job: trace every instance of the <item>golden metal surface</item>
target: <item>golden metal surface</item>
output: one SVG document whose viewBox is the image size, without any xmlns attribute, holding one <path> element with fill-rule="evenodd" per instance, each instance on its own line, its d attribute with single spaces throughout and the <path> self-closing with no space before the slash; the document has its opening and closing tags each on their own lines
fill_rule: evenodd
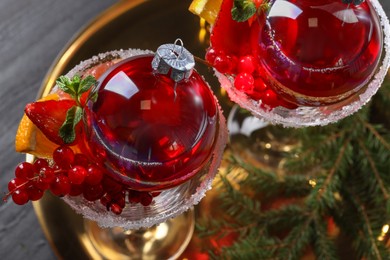
<svg viewBox="0 0 390 260">
<path fill-rule="evenodd" d="M 156 50 L 158 46 L 164 43 L 172 43 L 178 38 L 182 39 L 186 48 L 199 57 L 203 57 L 207 46 L 208 37 L 205 33 L 205 23 L 200 22 L 198 18 L 187 10 L 192 0 L 133 0 L 129 1 L 121 1 L 97 17 L 74 37 L 63 50 L 49 70 L 42 84 L 39 96 L 44 96 L 48 94 L 59 76 L 67 72 L 81 61 L 89 58 L 96 54 L 116 49 L 136 48 Z M 114 245 L 109 245 L 102 236 L 115 236 L 124 243 L 124 233 L 120 236 L 112 230 L 103 232 L 91 222 L 84 222 L 83 218 L 75 213 L 60 199 L 47 193 L 40 201 L 33 203 L 35 211 L 45 234 L 54 251 L 59 258 L 66 259 L 123 259 L 125 256 L 119 252 L 114 253 Z M 227 100 L 224 93 L 220 91 L 218 83 L 211 70 L 203 65 L 197 65 L 196 69 L 202 74 L 213 88 L 225 111 L 228 111 L 231 105 Z M 195 259 L 201 248 L 202 241 L 194 236 L 186 250 L 178 259 Z M 213 192 L 209 192 L 203 202 L 197 207 L 199 216 L 210 213 L 211 199 Z M 189 238 L 185 232 L 177 233 L 172 228 L 172 234 L 166 238 L 172 238 L 173 233 L 178 241 Z M 188 218 L 188 214 L 178 218 Z M 179 237 L 183 233 L 185 237 Z"/>
</svg>

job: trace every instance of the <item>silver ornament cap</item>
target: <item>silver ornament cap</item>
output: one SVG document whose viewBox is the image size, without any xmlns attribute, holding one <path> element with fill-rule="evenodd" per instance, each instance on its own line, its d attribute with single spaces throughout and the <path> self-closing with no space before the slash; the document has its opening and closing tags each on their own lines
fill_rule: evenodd
<svg viewBox="0 0 390 260">
<path fill-rule="evenodd" d="M 159 46 L 154 57 L 152 61 L 152 67 L 157 73 L 161 74 L 166 75 L 170 72 L 170 76 L 176 83 L 189 78 L 191 76 L 193 69 L 195 65 L 194 57 L 187 49 L 183 47 L 183 43 L 181 39 L 177 39 L 173 44 L 166 44 Z M 179 41 L 180 45 L 177 44 Z"/>
</svg>

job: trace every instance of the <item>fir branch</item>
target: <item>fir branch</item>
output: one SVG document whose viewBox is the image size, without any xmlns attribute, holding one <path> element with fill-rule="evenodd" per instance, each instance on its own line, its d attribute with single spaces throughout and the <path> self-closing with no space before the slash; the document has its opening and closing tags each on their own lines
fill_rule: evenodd
<svg viewBox="0 0 390 260">
<path fill-rule="evenodd" d="M 362 149 L 370 165 L 371 169 L 374 174 L 376 180 L 383 194 L 386 201 L 389 199 L 389 194 L 386 188 L 376 166 L 374 160 L 368 150 L 364 143 L 359 139 L 358 141 L 359 145 Z"/>
<path fill-rule="evenodd" d="M 286 205 L 279 208 L 273 209 L 265 211 L 258 217 L 258 226 L 264 226 L 268 229 L 277 230 L 283 230 L 289 228 L 293 225 L 297 225 L 302 224 L 309 216 L 310 218 L 311 213 L 301 206 L 295 205 Z"/>
<path fill-rule="evenodd" d="M 369 218 L 368 218 L 366 210 L 364 206 L 360 202 L 359 205 L 359 211 L 361 214 L 364 220 L 368 233 L 371 246 L 371 247 L 377 260 L 382 260 L 382 257 L 380 252 L 375 239 Z"/>
<path fill-rule="evenodd" d="M 390 143 L 388 143 L 374 127 L 369 123 L 364 120 L 359 116 L 357 117 L 362 124 L 380 141 L 383 146 L 389 150 L 390 150 Z"/>
<path fill-rule="evenodd" d="M 316 255 L 317 259 L 323 259 L 330 260 L 334 259 L 334 260 L 338 259 L 336 252 L 336 249 L 334 241 L 328 236 L 327 227 L 327 223 L 320 215 L 316 215 L 318 216 L 314 219 L 314 223 L 315 225 L 314 227 L 316 231 L 313 237 L 314 243 L 314 248 Z"/>
<path fill-rule="evenodd" d="M 233 188 L 233 187 L 230 183 L 225 177 L 221 176 L 221 179 L 224 185 L 224 192 L 222 193 L 221 200 L 222 201 L 221 206 L 229 215 L 239 219 L 242 224 L 246 224 L 251 223 L 257 219 L 261 211 L 261 206 L 260 202 L 251 198 L 247 196 L 241 192 Z"/>
<path fill-rule="evenodd" d="M 238 167 L 248 172 L 248 176 L 239 183 L 246 188 L 252 188 L 257 195 L 261 195 L 263 199 L 272 197 L 276 195 L 281 196 L 285 196 L 289 197 L 291 196 L 300 197 L 307 196 L 311 192 L 312 188 L 309 183 L 308 177 L 301 175 L 285 175 L 281 176 L 273 172 L 265 171 L 247 163 L 245 163 L 237 157 L 232 156 L 229 160 L 230 164 L 234 167 Z"/>
<path fill-rule="evenodd" d="M 378 212 L 378 208 L 367 207 L 358 193 L 354 189 L 359 187 L 355 184 L 348 187 L 346 187 L 343 191 L 345 202 L 343 206 L 344 210 L 338 213 L 336 217 L 340 220 L 344 219 L 342 227 L 346 230 L 345 231 L 350 233 L 354 247 L 359 256 L 359 259 L 364 258 L 373 259 L 382 259 L 386 256 L 389 256 L 389 249 L 385 248 L 383 243 L 376 239 L 381 232 L 381 228 L 385 222 L 382 218 L 384 214 Z M 379 208 L 380 212 L 383 208 Z"/>
<path fill-rule="evenodd" d="M 252 229 L 248 236 L 234 244 L 230 247 L 223 247 L 222 252 L 218 257 L 214 257 L 213 259 L 276 259 L 280 259 L 278 256 L 282 250 L 284 250 L 289 245 L 284 243 L 277 238 L 276 237 L 272 237 L 265 233 L 258 233 L 256 230 Z"/>
<path fill-rule="evenodd" d="M 321 209 L 322 201 L 326 201 L 327 207 L 333 207 L 335 203 L 334 197 L 334 193 L 338 187 L 332 187 L 332 180 L 335 179 L 337 180 L 338 186 L 340 186 L 340 176 L 335 175 L 342 169 L 343 158 L 345 159 L 347 149 L 349 148 L 350 139 L 347 138 L 344 142 L 338 153 L 338 155 L 325 179 L 323 183 L 318 180 L 313 193 L 309 196 L 307 204 Z"/>
<path fill-rule="evenodd" d="M 299 259 L 302 255 L 305 248 L 309 245 L 312 235 L 313 230 L 312 229 L 311 225 L 314 219 L 312 215 L 311 217 L 307 218 L 305 222 L 292 228 L 292 229 L 288 235 L 284 240 L 288 245 L 288 250 L 283 254 L 282 254 L 280 259 Z"/>
</svg>

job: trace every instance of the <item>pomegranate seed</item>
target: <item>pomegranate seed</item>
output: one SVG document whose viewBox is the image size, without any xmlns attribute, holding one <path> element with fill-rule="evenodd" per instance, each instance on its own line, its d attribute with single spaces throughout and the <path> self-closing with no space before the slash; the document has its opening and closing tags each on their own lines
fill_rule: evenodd
<svg viewBox="0 0 390 260">
<path fill-rule="evenodd" d="M 150 193 L 146 192 L 142 192 L 140 196 L 140 203 L 144 206 L 148 206 L 152 203 L 153 199 L 153 197 Z"/>
<path fill-rule="evenodd" d="M 128 195 L 128 199 L 129 203 L 139 203 L 141 200 L 141 192 L 135 191 L 133 190 L 129 190 Z"/>
<path fill-rule="evenodd" d="M 16 167 L 15 172 L 15 176 L 20 179 L 26 179 L 30 178 L 34 176 L 34 167 L 31 163 L 27 162 L 22 162 Z"/>
<path fill-rule="evenodd" d="M 154 197 L 156 197 L 160 195 L 162 193 L 160 192 L 151 192 L 151 195 Z"/>
<path fill-rule="evenodd" d="M 110 195 L 109 194 L 105 194 L 105 195 L 101 197 L 100 201 L 102 205 L 106 207 L 111 203 L 112 199 Z"/>
<path fill-rule="evenodd" d="M 80 166 L 73 166 L 68 172 L 68 177 L 72 185 L 73 184 L 82 184 L 84 181 L 87 175 L 87 172 L 84 167 Z"/>
<path fill-rule="evenodd" d="M 114 203 L 115 203 L 121 207 L 124 208 L 126 203 L 125 198 L 125 193 L 123 192 L 121 193 L 119 193 L 115 195 L 113 199 Z"/>
<path fill-rule="evenodd" d="M 19 205 L 23 205 L 27 203 L 29 201 L 29 197 L 26 191 L 21 189 L 18 189 L 14 191 L 12 195 L 12 200 L 13 200 L 15 204 Z"/>
<path fill-rule="evenodd" d="M 58 147 L 53 153 L 53 159 L 55 163 L 59 166 L 64 169 L 69 169 L 73 163 L 74 159 L 74 153 L 72 149 L 70 147 L 66 146 L 60 146 L 62 147 Z"/>
<path fill-rule="evenodd" d="M 103 176 L 102 183 L 104 190 L 108 192 L 118 192 L 122 191 L 122 185 L 117 182 L 111 178 L 106 176 Z"/>
<path fill-rule="evenodd" d="M 122 213 L 123 208 L 118 205 L 114 203 L 115 204 L 111 204 L 110 207 L 110 209 L 114 214 L 119 215 Z"/>
</svg>

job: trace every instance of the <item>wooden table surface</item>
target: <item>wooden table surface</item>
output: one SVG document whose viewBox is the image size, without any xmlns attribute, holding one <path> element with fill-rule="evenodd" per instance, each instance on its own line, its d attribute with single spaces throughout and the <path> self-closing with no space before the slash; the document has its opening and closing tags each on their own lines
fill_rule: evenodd
<svg viewBox="0 0 390 260">
<path fill-rule="evenodd" d="M 14 152 L 14 137 L 18 123 L 22 115 L 25 104 L 34 100 L 40 87 L 41 82 L 50 66 L 58 54 L 68 41 L 79 29 L 91 19 L 105 9 L 116 2 L 115 0 L 0 0 L 0 133 L 0 192 L 7 191 L 7 183 L 14 175 L 14 167 L 25 157 Z M 41 230 L 31 204 L 21 207 L 9 202 L 0 204 L 0 259 L 4 260 L 35 259 L 43 260 L 56 258 Z M 381 0 L 386 11 L 390 15 L 390 0 Z"/>
</svg>

